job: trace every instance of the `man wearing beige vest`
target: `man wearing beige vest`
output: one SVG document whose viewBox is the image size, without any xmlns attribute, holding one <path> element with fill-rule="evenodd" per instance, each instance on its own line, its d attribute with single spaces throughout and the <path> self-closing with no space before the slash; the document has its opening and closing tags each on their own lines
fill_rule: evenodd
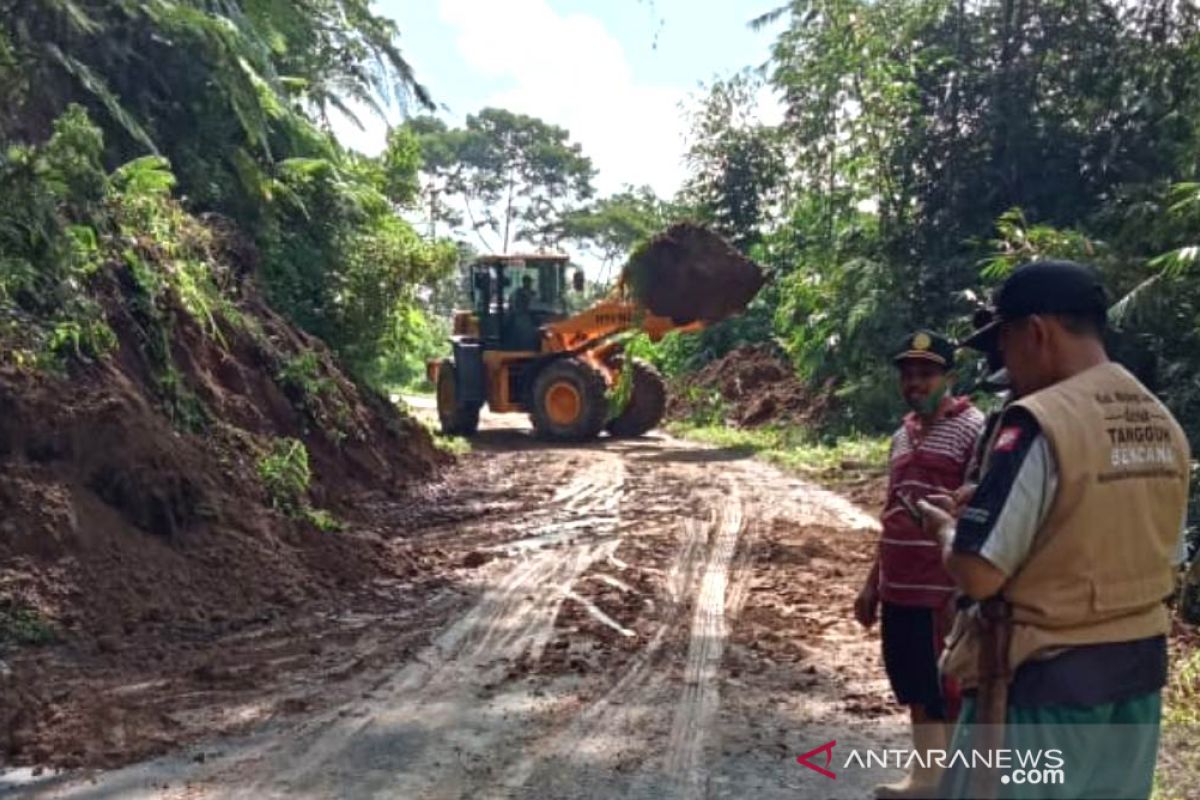
<svg viewBox="0 0 1200 800">
<path fill-rule="evenodd" d="M 1093 269 L 1069 262 L 1038 262 L 1018 268 L 996 292 L 994 323 L 978 331 L 966 344 L 981 349 L 999 347 L 1015 396 L 992 433 L 979 487 L 955 518 L 927 501 L 920 505 L 928 527 L 944 542 L 946 567 L 967 599 L 986 603 L 963 603 L 942 661 L 943 670 L 960 681 L 966 695 L 952 750 L 995 746 L 978 724 L 1004 723 L 1002 746 L 1026 754 L 989 773 L 995 781 L 981 789 L 980 774 L 952 759 L 941 786 L 944 798 L 1148 798 L 1151 788 L 1158 744 L 1162 689 L 1167 677 L 1168 598 L 1173 591 L 1187 501 L 1190 449 L 1181 428 L 1162 403 L 1124 368 L 1109 361 L 1102 340 L 1107 302 L 1104 290 Z M 1022 770 L 1035 755 L 1040 761 L 1036 786 Z M 998 719 L 981 718 L 999 696 Z M 991 669 L 980 651 L 995 655 Z"/>
</svg>

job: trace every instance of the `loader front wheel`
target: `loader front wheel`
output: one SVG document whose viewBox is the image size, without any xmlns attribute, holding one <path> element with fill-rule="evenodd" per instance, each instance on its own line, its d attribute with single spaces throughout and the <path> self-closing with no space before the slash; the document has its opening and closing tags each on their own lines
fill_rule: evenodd
<svg viewBox="0 0 1200 800">
<path fill-rule="evenodd" d="M 667 396 L 666 384 L 660 373 L 650 364 L 640 359 L 634 359 L 632 363 L 632 389 L 629 400 L 622 412 L 611 420 L 607 426 L 610 433 L 618 437 L 636 437 L 641 436 L 653 429 L 660 423 L 665 413 Z"/>
<path fill-rule="evenodd" d="M 441 430 L 444 435 L 471 436 L 478 430 L 480 406 L 475 404 L 464 403 L 459 400 L 456 381 L 456 368 L 453 362 L 447 359 L 442 362 L 438 370 L 436 399 Z"/>
<path fill-rule="evenodd" d="M 531 420 L 536 433 L 543 438 L 560 441 L 581 441 L 593 438 L 603 429 L 607 410 L 604 379 L 596 369 L 578 359 L 563 359 L 546 366 L 535 378 L 532 389 Z"/>
</svg>

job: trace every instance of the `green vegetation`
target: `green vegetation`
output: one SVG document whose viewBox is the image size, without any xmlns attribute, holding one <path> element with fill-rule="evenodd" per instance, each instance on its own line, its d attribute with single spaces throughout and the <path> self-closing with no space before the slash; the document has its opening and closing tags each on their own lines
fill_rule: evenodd
<svg viewBox="0 0 1200 800">
<path fill-rule="evenodd" d="M 299 514 L 307 505 L 306 498 L 311 478 L 307 450 L 303 442 L 289 438 L 275 440 L 268 452 L 261 457 L 258 463 L 259 478 L 274 508 L 291 514 Z"/>
<path fill-rule="evenodd" d="M 439 422 L 418 414 L 413 418 L 427 430 L 436 448 L 447 454 L 456 456 L 465 455 L 471 452 L 472 448 L 469 439 L 461 436 L 446 436 L 441 433 Z M 406 408 L 402 399 L 398 402 L 401 408 Z"/>
<path fill-rule="evenodd" d="M 540 246 L 552 245 L 562 236 L 556 229 L 559 218 L 591 195 L 594 169 L 578 144 L 569 143 L 569 131 L 536 118 L 490 107 L 468 116 L 462 129 L 450 129 L 434 118 L 416 118 L 404 127 L 419 143 L 426 170 L 425 206 L 431 233 L 439 223 L 462 224 L 461 216 L 446 207 L 446 197 L 458 197 L 470 218 L 470 231 L 488 252 L 508 252 L 512 243 L 518 239 Z M 483 232 L 488 231 L 496 238 L 488 239 Z"/>
<path fill-rule="evenodd" d="M 1200 651 L 1195 651 L 1186 655 L 1183 661 L 1175 665 L 1170 682 L 1164 694 L 1164 723 L 1168 725 L 1191 726 L 1193 730 L 1200 725 Z"/>
<path fill-rule="evenodd" d="M 782 6 L 759 21 L 781 28 L 763 79 L 749 72 L 713 82 L 691 110 L 690 178 L 669 213 L 707 221 L 772 272 L 774 278 L 744 315 L 678 341 L 664 340 L 647 355 L 668 375 L 693 368 L 743 343 L 775 339 L 788 351 L 800 376 L 816 384 L 835 379 L 840 402 L 830 432 L 887 431 L 901 412 L 884 355 L 904 332 L 923 325 L 963 333 L 972 310 L 1012 265 L 1033 258 L 1066 255 L 1099 263 L 1121 304 L 1119 353 L 1129 358 L 1158 348 L 1165 356 L 1142 370 L 1198 435 L 1196 285 L 1187 275 L 1200 252 L 1200 209 L 1195 172 L 1200 145 L 1200 15 L 1194 7 L 1107 3 L 956 3 L 949 0 L 834 0 L 818 3 L 803 0 Z M 776 127 L 761 123 L 755 100 L 764 84 L 782 100 L 786 119 Z"/>
<path fill-rule="evenodd" d="M 337 532 L 344 529 L 344 524 L 327 510 L 314 508 L 308 503 L 308 493 L 312 475 L 310 469 L 307 449 L 302 441 L 290 438 L 273 439 L 270 448 L 258 459 L 258 474 L 262 485 L 273 507 L 295 519 L 303 521 L 325 532 Z"/>
<path fill-rule="evenodd" d="M 345 528 L 344 523 L 339 520 L 326 510 L 305 507 L 300 514 L 300 518 L 312 525 L 320 531 L 330 533 L 342 532 Z"/>
<path fill-rule="evenodd" d="M 766 427 L 750 429 L 740 429 L 718 424 L 699 424 L 683 422 L 668 425 L 668 430 L 674 434 L 716 446 L 755 455 L 787 470 L 835 483 L 847 473 L 867 472 L 881 474 L 885 471 L 890 441 L 889 437 L 845 436 L 828 443 L 815 439 L 812 432 L 798 427 Z"/>
<path fill-rule="evenodd" d="M 334 389 L 334 382 L 321 371 L 319 362 L 316 352 L 308 351 L 288 359 L 278 371 L 277 379 L 282 386 L 292 389 L 300 394 L 305 400 L 310 401 L 318 399 Z"/>
<path fill-rule="evenodd" d="M 670 205 L 672 217 L 691 216 L 714 226 L 770 272 L 773 278 L 745 314 L 692 336 L 641 345 L 639 352 L 670 376 L 692 370 L 742 344 L 774 340 L 788 353 L 799 376 L 815 387 L 832 380 L 837 400 L 821 436 L 887 433 L 903 412 L 886 355 L 903 333 L 923 326 L 963 335 L 973 312 L 1013 266 L 1033 258 L 1070 257 L 1098 265 L 1113 295 L 1111 351 L 1166 400 L 1194 441 L 1200 441 L 1200 286 L 1195 278 L 1200 242 L 1200 10 L 1190 4 L 956 2 L 949 0 L 796 0 L 757 21 L 779 31 L 766 71 L 739 74 L 713 82 L 690 110 L 690 179 Z M 764 86 L 784 105 L 784 121 L 775 127 L 761 123 L 755 99 Z M 980 370 L 968 360 L 960 383 L 970 391 Z M 1193 519 L 1200 518 L 1199 491 L 1193 493 Z"/>
<path fill-rule="evenodd" d="M 563 214 L 557 224 L 557 231 L 564 239 L 578 243 L 583 249 L 591 251 L 601 258 L 605 269 L 605 277 L 611 277 L 614 266 L 619 267 L 637 246 L 669 225 L 678 216 L 678 210 L 657 197 L 650 187 L 628 187 L 622 191 Z"/>
<path fill-rule="evenodd" d="M 351 103 L 380 113 L 390 101 L 432 106 L 397 47 L 397 25 L 373 12 L 365 0 L 323 0 L 284 10 L 268 0 L 161 0 L 83 5 L 58 2 L 0 3 L 0 94 L 8 111 L 0 125 L 0 333 L 10 360 L 31 367 L 100 357 L 115 345 L 92 286 L 112 263 L 127 265 L 152 300 L 167 283 L 179 302 L 214 335 L 219 335 L 222 306 L 210 232 L 194 215 L 229 221 L 254 249 L 238 248 L 247 262 L 223 265 L 238 271 L 256 267 L 271 302 L 308 331 L 324 339 L 361 378 L 378 381 L 393 348 L 401 345 L 418 309 L 418 289 L 450 271 L 457 253 L 450 243 L 424 240 L 394 212 L 416 199 L 420 153 L 413 137 L 397 134 L 378 160 L 344 151 L 327 133 L 330 113 L 352 116 Z M 186 198 L 186 208 L 170 199 L 173 191 Z"/>
<path fill-rule="evenodd" d="M 468 454 L 472 450 L 470 442 L 467 438 L 456 436 L 445 436 L 437 431 L 431 431 L 434 444 L 440 450 L 450 455 L 459 456 Z"/>
<path fill-rule="evenodd" d="M 450 326 L 447 317 L 434 313 L 428 313 L 415 307 L 406 309 L 396 315 L 392 331 L 380 360 L 377 375 L 378 382 L 394 391 L 406 393 L 432 393 L 434 388 L 428 381 L 426 366 L 427 361 L 444 357 L 449 353 Z"/>
<path fill-rule="evenodd" d="M 1181 800 L 1196 796 L 1197 780 L 1200 776 L 1200 756 L 1194 746 L 1196 729 L 1200 724 L 1200 652 L 1190 651 L 1174 658 L 1169 682 L 1163 694 L 1163 718 L 1161 751 L 1172 753 L 1171 761 L 1157 770 L 1152 800 Z"/>
</svg>

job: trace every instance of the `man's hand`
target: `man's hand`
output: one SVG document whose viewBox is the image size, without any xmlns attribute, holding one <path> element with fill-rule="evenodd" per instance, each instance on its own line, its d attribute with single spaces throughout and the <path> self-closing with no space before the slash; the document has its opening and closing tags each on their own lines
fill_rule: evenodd
<svg viewBox="0 0 1200 800">
<path fill-rule="evenodd" d="M 966 483 L 952 493 L 955 506 L 954 513 L 956 517 L 960 515 L 963 508 L 965 508 L 972 500 L 977 488 L 977 484 Z"/>
<path fill-rule="evenodd" d="M 955 506 L 955 499 L 947 495 L 931 495 L 917 502 L 917 508 L 921 512 L 925 533 L 942 545 L 944 549 L 948 549 L 953 533 L 955 520 L 954 516 Z"/>
<path fill-rule="evenodd" d="M 865 628 L 870 628 L 877 621 L 880 599 L 877 585 L 874 580 L 869 580 L 863 587 L 855 599 L 854 610 L 856 620 Z"/>
</svg>

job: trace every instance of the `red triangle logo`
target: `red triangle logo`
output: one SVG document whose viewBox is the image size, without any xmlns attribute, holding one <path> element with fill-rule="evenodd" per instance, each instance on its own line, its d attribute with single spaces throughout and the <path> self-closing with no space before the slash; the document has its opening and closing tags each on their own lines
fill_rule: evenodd
<svg viewBox="0 0 1200 800">
<path fill-rule="evenodd" d="M 797 757 L 797 762 L 822 775 L 831 779 L 836 779 L 836 774 L 826 768 L 832 763 L 832 749 L 836 744 L 836 740 L 832 740 L 812 750 Z M 820 766 L 811 762 L 810 759 L 820 753 L 825 753 L 825 761 L 824 766 Z"/>
</svg>

